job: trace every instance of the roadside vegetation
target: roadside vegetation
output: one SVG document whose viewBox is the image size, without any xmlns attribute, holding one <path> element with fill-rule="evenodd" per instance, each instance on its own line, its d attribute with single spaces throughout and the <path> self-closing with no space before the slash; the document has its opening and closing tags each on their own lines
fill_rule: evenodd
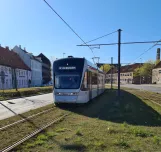
<svg viewBox="0 0 161 152">
<path fill-rule="evenodd" d="M 60 109 L 71 112 L 71 114 L 62 121 L 50 127 L 43 132 L 19 146 L 14 150 L 21 151 L 55 151 L 59 152 L 80 151 L 99 151 L 117 151 L 121 151 L 138 152 L 143 151 L 150 152 L 152 151 L 159 152 L 161 148 L 161 107 L 143 98 L 141 98 L 141 94 L 137 95 L 134 90 L 130 92 L 123 90 L 121 92 L 122 96 L 119 102 L 116 96 L 117 92 L 114 88 L 112 91 L 108 90 L 102 95 L 96 98 L 91 102 L 83 106 L 84 107 L 75 108 L 71 105 L 64 105 L 59 108 Z"/>
<path fill-rule="evenodd" d="M 4 100 L 16 98 L 29 96 L 38 95 L 46 93 L 51 93 L 52 91 L 52 86 L 47 86 L 49 87 L 41 87 L 25 88 L 21 88 L 17 90 L 19 91 L 14 90 L 16 89 L 6 90 L 0 90 L 0 99 L 1 101 Z"/>
</svg>

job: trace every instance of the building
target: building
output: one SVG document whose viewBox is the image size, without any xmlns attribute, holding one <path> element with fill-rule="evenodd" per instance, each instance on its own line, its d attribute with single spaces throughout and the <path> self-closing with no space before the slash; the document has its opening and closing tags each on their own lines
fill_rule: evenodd
<svg viewBox="0 0 161 152">
<path fill-rule="evenodd" d="M 0 61 L 0 89 L 5 89 L 20 88 L 25 88 L 29 86 L 29 82 L 31 81 L 31 70 L 21 59 L 15 52 L 9 50 L 9 49 L 7 46 L 6 48 L 0 47 L 0 56 L 1 54 Z"/>
<path fill-rule="evenodd" d="M 156 64 L 153 70 L 152 71 L 152 83 L 157 84 L 161 84 L 161 67 L 160 54 L 160 48 L 157 48 L 156 62 Z"/>
<path fill-rule="evenodd" d="M 152 71 L 152 83 L 161 84 L 161 60 L 154 68 Z"/>
<path fill-rule="evenodd" d="M 13 49 L 13 51 L 17 53 L 24 62 L 31 70 L 31 83 L 30 85 L 35 87 L 36 86 L 41 86 L 42 84 L 42 62 L 40 57 L 37 57 L 35 56 L 31 53 L 27 52 L 25 48 L 23 49 L 21 48 L 21 44 L 18 48 L 18 46 L 15 46 Z"/>
<path fill-rule="evenodd" d="M 122 66 L 120 72 L 121 72 L 120 75 L 120 83 L 123 84 L 139 84 L 142 78 L 140 80 L 140 77 L 134 77 L 134 73 L 135 69 L 140 67 L 144 64 L 140 63 L 136 63 L 134 64 Z M 118 72 L 117 68 L 112 68 L 114 69 L 111 69 L 107 72 L 106 77 L 106 83 L 111 83 L 112 80 L 114 84 L 115 83 L 118 83 Z M 113 72 L 110 71 L 112 70 Z M 112 75 L 112 79 L 111 77 Z M 111 74 L 112 73 L 114 74 Z"/>
<path fill-rule="evenodd" d="M 50 61 L 45 55 L 41 53 L 42 54 L 40 54 L 36 57 L 40 57 L 42 61 L 42 76 L 43 84 L 46 84 L 50 82 L 51 80 L 51 65 Z"/>
</svg>

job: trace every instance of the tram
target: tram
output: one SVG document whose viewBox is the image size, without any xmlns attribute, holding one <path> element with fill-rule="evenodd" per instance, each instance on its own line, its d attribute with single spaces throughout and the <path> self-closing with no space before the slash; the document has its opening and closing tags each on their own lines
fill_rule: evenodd
<svg viewBox="0 0 161 152">
<path fill-rule="evenodd" d="M 75 58 L 71 56 L 67 57 L 69 58 L 65 58 L 54 61 L 53 66 L 53 92 L 54 102 L 57 106 L 60 103 L 85 103 L 103 93 L 105 88 L 105 73 L 100 69 L 96 66 L 84 58 Z"/>
</svg>

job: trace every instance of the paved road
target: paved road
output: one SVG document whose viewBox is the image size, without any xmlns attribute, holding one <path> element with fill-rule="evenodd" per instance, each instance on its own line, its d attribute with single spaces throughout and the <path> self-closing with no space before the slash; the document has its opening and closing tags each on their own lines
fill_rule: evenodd
<svg viewBox="0 0 161 152">
<path fill-rule="evenodd" d="M 125 87 L 129 88 L 140 89 L 153 92 L 161 93 L 161 85 L 157 85 L 147 84 L 138 85 L 132 84 L 122 84 L 121 87 Z"/>
<path fill-rule="evenodd" d="M 51 92 L 50 94 L 46 94 L 40 95 L 29 97 L 22 98 L 9 100 L 5 101 L 0 101 L 0 120 L 23 113 L 28 111 L 34 109 L 45 106 L 46 105 L 53 103 L 53 96 Z"/>
</svg>

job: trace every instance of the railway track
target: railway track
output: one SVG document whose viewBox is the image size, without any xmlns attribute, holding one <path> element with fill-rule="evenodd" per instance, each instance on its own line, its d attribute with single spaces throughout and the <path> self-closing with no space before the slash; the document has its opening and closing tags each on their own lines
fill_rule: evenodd
<svg viewBox="0 0 161 152">
<path fill-rule="evenodd" d="M 161 97 L 160 95 L 155 95 L 148 92 L 144 90 L 141 90 L 141 93 L 140 91 L 136 91 L 136 89 L 134 93 L 132 90 L 128 90 L 128 92 L 130 92 L 138 96 L 140 96 L 140 97 L 150 101 L 151 102 L 158 105 L 159 106 L 161 106 Z M 160 103 L 158 102 L 159 100 L 160 102 Z"/>
<path fill-rule="evenodd" d="M 56 107 L 51 107 L 53 108 L 50 108 L 46 110 L 40 112 L 36 114 L 34 114 L 26 118 L 24 118 L 22 119 L 7 125 L 0 128 L 0 132 L 1 131 L 8 128 L 18 124 L 26 121 L 40 115 L 45 113 L 49 112 L 55 108 Z"/>
<path fill-rule="evenodd" d="M 67 113 L 67 114 L 62 115 L 64 116 L 60 116 L 60 117 L 55 119 L 51 121 L 45 125 L 44 125 L 41 127 L 37 129 L 23 138 L 17 141 L 11 145 L 10 145 L 6 147 L 1 150 L 0 151 L 1 152 L 7 152 L 12 150 L 24 142 L 28 140 L 42 131 L 49 127 L 55 123 L 56 123 L 64 118 L 70 114 L 71 113 Z"/>
</svg>

